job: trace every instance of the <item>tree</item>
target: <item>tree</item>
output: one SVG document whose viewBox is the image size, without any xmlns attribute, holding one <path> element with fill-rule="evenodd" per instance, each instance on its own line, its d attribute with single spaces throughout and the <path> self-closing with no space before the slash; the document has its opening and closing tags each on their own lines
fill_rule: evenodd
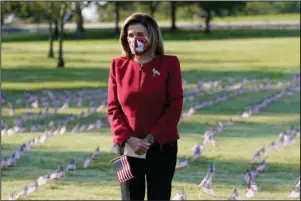
<svg viewBox="0 0 301 201">
<path fill-rule="evenodd" d="M 150 16 L 154 18 L 154 14 L 158 7 L 160 3 L 160 1 L 150 1 L 149 4 L 149 10 Z"/>
<path fill-rule="evenodd" d="M 83 37 L 83 33 L 85 32 L 83 25 L 83 21 L 82 10 L 80 3 L 82 2 L 77 2 L 79 1 L 75 2 L 75 7 L 76 19 L 77 17 L 76 22 L 76 26 L 77 24 L 76 29 L 76 37 L 79 39 Z"/>
<path fill-rule="evenodd" d="M 59 50 L 58 63 L 57 67 L 60 68 L 64 68 L 63 48 L 64 32 L 64 20 L 66 15 L 67 9 L 67 3 L 63 2 L 58 4 L 60 4 L 60 13 L 58 17 L 59 27 Z"/>
<path fill-rule="evenodd" d="M 47 3 L 49 4 L 48 11 L 48 16 L 49 32 L 49 43 L 50 41 L 49 48 L 48 57 L 50 58 L 54 58 L 53 44 L 54 38 L 54 33 L 52 27 L 53 21 L 53 17 L 50 15 L 49 14 L 54 10 L 53 5 L 53 1 L 52 3 L 51 1 Z"/>
<path fill-rule="evenodd" d="M 18 16 L 24 17 L 28 16 L 27 7 L 27 2 L 9 1 L 1 1 L 1 24 L 5 23 L 4 22 L 4 15 L 8 14 L 13 13 Z"/>
<path fill-rule="evenodd" d="M 240 10 L 245 7 L 246 3 L 247 2 L 239 1 L 221 1 L 217 2 L 213 1 L 201 1 L 199 2 L 198 3 L 199 7 L 204 11 L 205 23 L 205 33 L 210 33 L 211 31 L 210 27 L 210 23 L 212 19 L 213 15 L 213 13 L 217 15 L 217 16 L 221 16 L 226 10 L 229 14 L 229 15 L 233 15 L 237 10 Z"/>
<path fill-rule="evenodd" d="M 145 1 L 141 1 L 139 2 L 134 2 L 133 7 L 134 7 L 136 11 L 137 10 L 144 12 L 148 12 L 150 16 L 154 18 L 154 15 L 156 11 L 159 7 L 160 1 L 149 1 L 143 2 Z"/>
<path fill-rule="evenodd" d="M 171 3 L 171 31 L 175 31 L 177 29 L 176 26 L 176 9 L 177 3 L 178 2 L 174 1 L 169 2 Z"/>
<path fill-rule="evenodd" d="M 115 28 L 116 33 L 120 32 L 119 31 L 119 14 L 120 2 L 116 1 L 114 3 L 114 14 Z"/>
<path fill-rule="evenodd" d="M 85 31 L 84 26 L 83 27 L 84 22 L 82 14 L 83 7 L 84 8 L 90 5 L 93 1 L 81 2 L 76 1 L 75 3 L 74 1 L 74 9 L 71 15 L 75 14 L 76 20 L 76 35 L 77 39 L 79 39 L 83 38 L 83 35 Z"/>
</svg>

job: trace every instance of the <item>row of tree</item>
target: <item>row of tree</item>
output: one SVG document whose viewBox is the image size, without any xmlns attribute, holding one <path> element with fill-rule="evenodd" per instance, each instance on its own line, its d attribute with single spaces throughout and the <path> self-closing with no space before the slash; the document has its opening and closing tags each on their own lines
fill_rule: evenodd
<svg viewBox="0 0 301 201">
<path fill-rule="evenodd" d="M 162 6 L 166 12 L 163 12 L 171 17 L 171 30 L 176 30 L 176 20 L 178 11 L 182 11 L 183 7 L 197 7 L 201 12 L 186 12 L 192 14 L 192 13 L 200 15 L 198 17 L 204 17 L 205 21 L 210 22 L 214 15 L 222 16 L 223 15 L 232 15 L 238 11 L 242 10 L 245 6 L 247 2 L 223 2 L 205 1 L 201 2 L 185 1 L 180 2 L 174 1 L 169 2 L 151 1 L 140 2 L 122 1 L 107 2 L 95 1 L 87 1 L 83 2 L 64 2 L 66 5 L 66 15 L 64 18 L 65 21 L 73 20 L 77 25 L 78 37 L 79 39 L 84 31 L 83 24 L 82 9 L 92 4 L 96 4 L 101 12 L 105 19 L 110 19 L 115 21 L 115 27 L 117 32 L 119 28 L 118 25 L 120 18 L 124 18 L 130 14 L 138 10 L 144 12 L 148 12 L 151 16 L 155 18 L 155 11 L 161 11 Z M 53 2 L 53 6 L 49 9 L 49 2 L 21 2 L 7 1 L 2 3 L 2 10 L 1 15 L 13 12 L 19 17 L 23 18 L 31 18 L 34 23 L 44 22 L 51 20 L 49 16 L 53 13 L 51 17 L 56 19 L 53 20 L 56 27 L 58 27 L 58 21 L 57 17 L 60 9 L 61 2 Z M 209 23 L 207 23 L 205 31 L 210 32 Z M 51 12 L 45 13 L 45 10 L 48 10 Z"/>
<path fill-rule="evenodd" d="M 59 42 L 58 63 L 59 68 L 64 67 L 63 51 L 64 31 L 64 24 L 69 21 L 76 23 L 76 38 L 79 39 L 83 38 L 85 31 L 84 26 L 84 22 L 81 10 L 93 3 L 100 9 L 104 10 L 109 9 L 114 9 L 110 13 L 114 20 L 115 24 L 115 31 L 119 32 L 119 27 L 120 15 L 123 14 L 129 15 L 124 11 L 129 11 L 133 12 L 137 10 L 146 11 L 154 18 L 156 13 L 162 6 L 170 12 L 165 12 L 170 16 L 171 24 L 171 31 L 176 31 L 176 24 L 177 12 L 185 8 L 197 7 L 201 12 L 199 17 L 204 19 L 205 23 L 205 33 L 210 33 L 210 22 L 214 16 L 219 16 L 234 15 L 243 12 L 252 3 L 256 3 L 253 5 L 259 5 L 259 3 L 273 3 L 271 2 L 255 2 L 233 1 L 172 1 L 168 2 L 152 1 L 135 2 L 127 1 L 114 1 L 110 2 L 98 1 L 92 1 L 74 2 L 68 1 L 64 2 L 50 1 L 1 1 L 1 18 L 3 21 L 3 15 L 9 13 L 13 13 L 17 16 L 24 18 L 32 18 L 35 23 L 43 22 L 47 21 L 49 25 L 49 47 L 48 58 L 54 58 L 53 45 L 53 41 L 57 38 Z M 300 2 L 298 3 L 291 2 L 290 7 L 293 11 L 293 7 L 299 5 L 300 10 Z M 123 19 L 126 16 L 122 16 Z"/>
<path fill-rule="evenodd" d="M 58 68 L 64 67 L 63 51 L 64 29 L 64 24 L 71 19 L 74 18 L 77 25 L 76 33 L 78 39 L 82 38 L 85 31 L 83 24 L 82 9 L 92 3 L 96 3 L 100 8 L 109 4 L 114 5 L 114 10 L 115 28 L 118 33 L 119 31 L 120 10 L 138 2 L 126 2 L 128 1 L 120 2 L 116 1 L 105 4 L 98 2 L 89 1 L 83 2 L 56 2 L 52 1 L 44 2 L 45 1 L 19 2 L 12 1 L 8 2 L 1 2 L 2 14 L 13 12 L 18 16 L 25 18 L 28 17 L 33 17 L 37 23 L 42 20 L 47 20 L 49 25 L 49 47 L 48 58 L 54 58 L 53 47 L 53 40 L 57 37 L 59 42 L 58 63 Z M 203 1 L 199 2 L 196 2 L 198 6 L 204 10 L 206 26 L 205 32 L 210 33 L 210 22 L 212 18 L 212 13 L 218 14 L 225 10 L 232 12 L 245 6 L 245 2 L 220 2 Z M 176 30 L 176 12 L 178 7 L 191 3 L 196 3 L 194 2 L 182 2 L 170 1 L 171 13 L 171 31 Z M 150 1 L 142 3 L 149 6 L 150 16 L 153 16 L 161 2 Z"/>
</svg>

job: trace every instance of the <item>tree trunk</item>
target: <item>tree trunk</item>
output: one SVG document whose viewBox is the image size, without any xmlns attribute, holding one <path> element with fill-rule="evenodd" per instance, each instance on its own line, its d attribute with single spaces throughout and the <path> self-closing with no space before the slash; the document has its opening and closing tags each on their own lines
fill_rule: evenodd
<svg viewBox="0 0 301 201">
<path fill-rule="evenodd" d="M 64 33 L 62 32 L 64 32 L 63 28 L 64 24 L 62 17 L 60 21 L 59 37 L 59 50 L 58 65 L 57 67 L 59 68 L 63 68 L 64 66 L 63 51 L 63 39 Z"/>
<path fill-rule="evenodd" d="M 117 1 L 113 2 L 115 3 L 114 14 L 115 12 L 115 30 L 118 34 L 119 30 L 119 2 Z"/>
<path fill-rule="evenodd" d="M 159 1 L 151 1 L 149 6 L 149 10 L 151 17 L 155 18 L 154 17 L 155 11 L 156 11 L 160 3 Z"/>
<path fill-rule="evenodd" d="M 54 58 L 53 43 L 53 33 L 52 24 L 52 20 L 49 20 L 49 41 L 50 43 L 48 57 L 50 58 Z"/>
<path fill-rule="evenodd" d="M 58 23 L 58 19 L 54 20 L 54 26 L 55 24 L 54 31 L 54 36 L 53 34 L 54 38 L 57 38 L 59 34 L 59 30 L 58 25 L 59 27 Z"/>
<path fill-rule="evenodd" d="M 154 3 L 157 3 L 152 1 L 150 2 L 149 3 L 149 10 L 150 16 L 154 18 L 155 8 L 156 10 Z"/>
<path fill-rule="evenodd" d="M 175 1 L 171 1 L 171 23 L 172 23 L 171 27 L 171 31 L 175 31 L 177 29 L 176 26 L 176 3 Z"/>
<path fill-rule="evenodd" d="M 212 18 L 211 9 L 207 8 L 209 9 L 205 9 L 205 33 L 210 33 L 211 31 L 210 23 Z"/>
<path fill-rule="evenodd" d="M 4 15 L 2 11 L 1 13 L 1 25 L 5 24 L 4 23 Z M 2 4 L 1 6 L 3 6 Z"/>
<path fill-rule="evenodd" d="M 59 35 L 59 49 L 58 66 L 56 67 L 60 68 L 64 68 L 63 50 L 63 46 L 64 32 L 64 19 L 66 8 L 64 3 L 63 2 L 61 9 L 59 21 L 60 22 L 59 26 L 60 24 Z"/>
<path fill-rule="evenodd" d="M 80 2 L 75 2 L 76 7 L 77 23 L 76 34 L 77 32 L 76 36 L 78 40 L 79 39 L 83 38 L 83 35 L 85 31 L 83 25 L 83 18 L 81 10 Z"/>
</svg>

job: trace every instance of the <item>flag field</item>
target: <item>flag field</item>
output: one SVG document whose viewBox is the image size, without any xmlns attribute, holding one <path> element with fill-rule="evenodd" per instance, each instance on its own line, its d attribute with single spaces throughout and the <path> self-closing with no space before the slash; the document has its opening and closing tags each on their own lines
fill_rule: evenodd
<svg viewBox="0 0 301 201">
<path fill-rule="evenodd" d="M 112 146 L 112 135 L 106 119 L 106 107 L 101 107 L 96 111 L 88 113 L 89 108 L 101 106 L 106 97 L 109 66 L 113 58 L 119 56 L 119 44 L 117 40 L 94 40 L 72 41 L 64 41 L 64 56 L 66 65 L 65 69 L 57 69 L 57 42 L 55 42 L 55 59 L 47 58 L 49 44 L 45 41 L 37 42 L 7 42 L 2 44 L 2 53 L 1 86 L 7 100 L 2 105 L 2 119 L 7 121 L 8 127 L 12 127 L 17 116 L 26 118 L 26 112 L 30 112 L 33 119 L 29 120 L 25 132 L 19 132 L 1 136 L 1 160 L 12 155 L 24 143 L 44 134 L 45 129 L 30 132 L 31 126 L 43 122 L 48 126 L 63 125 L 60 121 L 72 114 L 75 118 L 66 124 L 66 131 L 62 134 L 51 135 L 44 143 L 38 143 L 25 152 L 13 165 L 1 169 L 1 198 L 6 200 L 11 193 L 19 193 L 25 185 L 31 186 L 41 175 L 50 174 L 60 166 L 65 168 L 70 160 L 75 159 L 76 170 L 67 172 L 59 179 L 50 181 L 46 184 L 39 186 L 38 191 L 19 197 L 25 200 L 76 200 L 101 200 L 120 199 L 120 189 L 111 161 L 117 155 L 109 152 Z M 172 197 L 184 188 L 188 200 L 204 199 L 209 200 L 224 200 L 229 198 L 236 188 L 241 198 L 246 201 L 247 186 L 244 181 L 245 171 L 257 165 L 262 161 L 253 164 L 249 163 L 254 154 L 274 141 L 279 143 L 279 134 L 293 126 L 300 129 L 300 89 L 293 90 L 292 94 L 284 95 L 262 108 L 255 114 L 242 120 L 241 114 L 253 106 L 286 88 L 284 83 L 292 80 L 295 75 L 300 72 L 300 37 L 262 37 L 253 38 L 202 40 L 165 40 L 165 54 L 178 56 L 181 66 L 183 79 L 187 82 L 184 87 L 186 93 L 197 87 L 198 81 L 202 80 L 206 82 L 221 80 L 220 85 L 233 85 L 244 80 L 251 80 L 243 92 L 211 105 L 206 105 L 183 119 L 179 126 L 180 138 L 177 158 L 186 157 L 188 161 L 188 166 L 175 172 L 173 183 Z M 286 199 L 295 186 L 295 182 L 300 173 L 300 137 L 295 136 L 293 143 L 273 152 L 269 151 L 265 170 L 257 175 L 256 180 L 259 189 L 251 199 L 257 200 Z M 61 98 L 64 89 L 74 96 L 68 108 L 60 109 L 64 102 L 60 101 L 57 112 L 39 117 L 35 116 L 46 108 L 40 104 L 36 109 L 24 101 L 24 90 L 39 98 L 46 95 L 45 88 L 52 91 L 56 98 Z M 234 122 L 233 126 L 225 126 L 222 132 L 215 134 L 216 147 L 207 141 L 199 158 L 193 160 L 193 146 L 203 141 L 205 131 L 216 126 L 217 122 L 228 122 L 231 118 Z M 203 95 L 197 91 L 190 100 L 185 100 L 183 112 L 187 111 L 193 106 L 206 101 L 215 100 L 236 90 L 208 93 L 211 89 L 206 89 Z M 213 162 L 215 171 L 212 181 L 212 186 L 216 197 L 201 192 L 199 185 L 208 172 L 208 169 Z M 99 147 L 100 155 L 95 157 L 87 168 L 82 167 L 85 161 L 95 150 Z M 258 88 L 256 84 L 267 82 L 273 84 L 268 88 L 251 91 L 251 87 Z M 71 132 L 77 124 L 86 126 L 83 131 Z M 10 109 L 7 102 L 13 103 L 15 107 L 14 115 L 10 115 Z M 94 123 L 101 119 L 102 125 Z M 51 104 L 50 113 L 55 108 Z M 22 100 L 20 104 L 16 104 L 17 100 Z M 81 116 L 85 111 L 88 116 Z M 90 124 L 92 129 L 86 130 Z M 235 81 L 228 81 L 231 77 Z M 80 95 L 83 102 L 79 102 Z M 54 125 L 48 125 L 52 121 Z"/>
</svg>

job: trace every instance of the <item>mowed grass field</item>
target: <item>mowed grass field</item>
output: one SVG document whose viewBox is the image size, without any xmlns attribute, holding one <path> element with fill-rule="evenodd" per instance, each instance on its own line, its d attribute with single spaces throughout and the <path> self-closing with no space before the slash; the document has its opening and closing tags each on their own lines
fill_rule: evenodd
<svg viewBox="0 0 301 201">
<path fill-rule="evenodd" d="M 274 140 L 278 141 L 279 133 L 287 129 L 292 125 L 300 127 L 300 91 L 289 97 L 284 97 L 264 109 L 256 115 L 244 120 L 240 120 L 239 115 L 250 106 L 280 90 L 279 89 L 256 92 L 251 92 L 230 98 L 226 101 L 200 110 L 179 125 L 180 136 L 178 157 L 186 156 L 191 159 L 193 145 L 202 141 L 204 132 L 215 125 L 219 121 L 226 121 L 231 117 L 235 123 L 234 127 L 225 128 L 224 132 L 216 137 L 217 149 L 206 143 L 204 152 L 200 159 L 190 162 L 186 169 L 176 171 L 173 182 L 172 197 L 181 189 L 186 190 L 187 199 L 192 200 L 224 200 L 229 198 L 235 187 L 240 192 L 242 199 L 246 199 L 245 194 L 247 190 L 243 177 L 246 169 L 252 167 L 247 163 L 257 151 Z M 70 130 L 76 123 L 69 125 L 66 135 L 52 137 L 44 144 L 35 147 L 20 158 L 14 167 L 10 167 L 1 171 L 1 199 L 8 199 L 8 195 L 13 192 L 19 192 L 24 185 L 31 185 L 39 176 L 52 172 L 60 165 L 66 165 L 71 159 L 76 158 L 77 166 L 76 174 L 66 174 L 62 180 L 41 186 L 38 191 L 22 198 L 28 200 L 36 199 L 41 200 L 73 200 L 78 199 L 101 200 L 120 199 L 120 189 L 110 162 L 107 162 L 116 156 L 107 152 L 112 147 L 112 135 L 109 127 L 74 135 Z M 226 79 L 231 76 L 241 81 L 244 77 L 262 79 L 265 75 L 273 82 L 291 79 L 296 73 L 300 73 L 300 36 L 290 36 L 268 37 L 259 37 L 222 39 L 190 40 L 165 40 L 165 46 L 166 54 L 177 55 L 181 63 L 183 77 L 188 83 L 188 88 L 195 87 L 198 80 L 207 80 Z M 11 42 L 2 44 L 2 67 L 1 74 L 2 80 L 1 87 L 10 101 L 23 96 L 24 89 L 39 95 L 45 87 L 59 92 L 63 89 L 74 90 L 85 88 L 107 87 L 108 71 L 112 58 L 119 56 L 119 45 L 117 40 L 101 40 L 75 41 L 69 40 L 64 43 L 64 56 L 67 68 L 61 69 L 56 68 L 57 59 L 47 59 L 48 41 L 32 42 Z M 295 143 L 269 155 L 266 171 L 258 175 L 256 181 L 260 189 L 255 195 L 254 200 L 288 199 L 287 195 L 293 190 L 295 181 L 300 173 L 300 140 L 295 138 Z M 1 157 L 10 156 L 23 143 L 44 132 L 37 132 L 2 136 L 1 141 Z M 200 193 L 198 185 L 206 174 L 211 162 L 215 162 L 216 173 L 212 183 L 217 197 L 213 197 Z M 84 160 L 98 145 L 102 154 L 87 169 L 82 168 Z M 11 122 L 15 116 L 26 114 L 24 108 L 17 109 L 14 117 L 8 116 L 7 103 L 2 106 L 2 118 Z M 68 108 L 53 118 L 62 117 L 70 113 L 78 114 L 88 106 L 84 108 Z M 184 110 L 200 101 L 216 97 L 216 95 L 200 96 L 194 101 L 185 103 Z M 102 110 L 99 114 L 91 116 L 86 121 L 91 121 L 106 116 L 106 111 Z M 55 41 L 55 55 L 57 56 L 57 45 Z"/>
</svg>

